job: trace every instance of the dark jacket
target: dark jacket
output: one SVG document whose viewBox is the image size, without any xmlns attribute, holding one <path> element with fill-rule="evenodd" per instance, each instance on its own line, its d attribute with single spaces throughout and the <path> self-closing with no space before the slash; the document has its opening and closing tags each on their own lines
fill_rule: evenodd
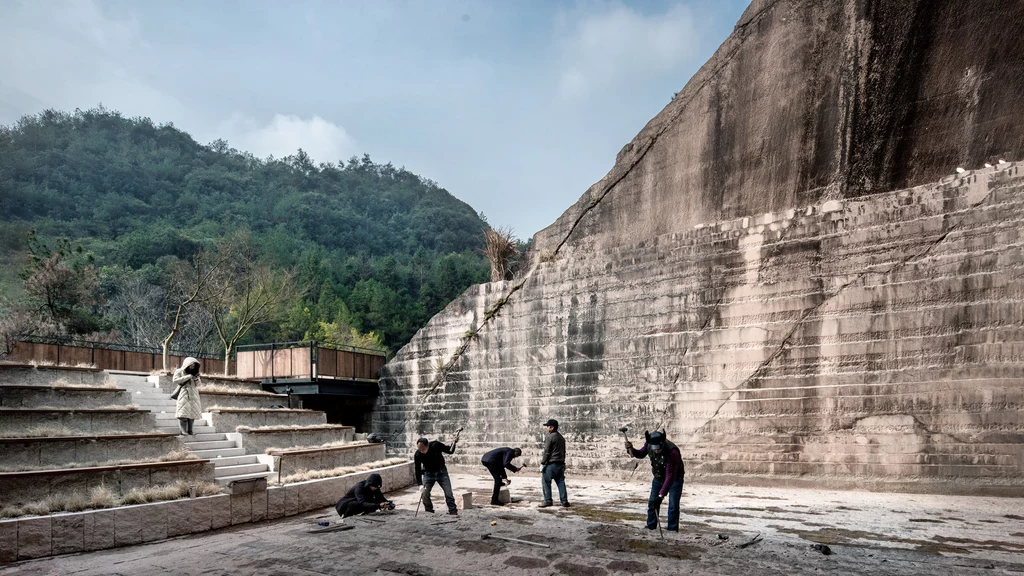
<svg viewBox="0 0 1024 576">
<path fill-rule="evenodd" d="M 557 463 L 564 463 L 566 453 L 564 437 L 556 430 L 547 436 L 545 442 L 541 460 L 542 465 Z"/>
<path fill-rule="evenodd" d="M 684 475 L 684 465 L 682 461 L 680 450 L 672 443 L 666 440 L 660 454 L 656 454 L 648 449 L 646 442 L 641 449 L 629 449 L 630 454 L 636 458 L 650 457 L 653 477 L 663 482 L 659 492 L 659 496 L 665 497 L 672 484 L 678 479 L 682 479 Z"/>
<path fill-rule="evenodd" d="M 514 448 L 503 447 L 494 449 L 484 454 L 481 461 L 486 467 L 500 469 L 502 478 L 508 478 L 503 469 L 511 470 L 513 472 L 518 472 L 520 468 L 518 468 L 511 464 L 514 457 Z"/>
<path fill-rule="evenodd" d="M 431 441 L 428 445 L 428 449 L 426 453 L 422 453 L 417 450 L 414 456 L 414 466 L 417 485 L 422 485 L 422 475 L 424 472 L 431 473 L 436 473 L 446 469 L 445 461 L 443 454 L 454 454 L 456 445 L 448 446 L 438 441 Z"/>
<path fill-rule="evenodd" d="M 380 508 L 380 503 L 388 501 L 384 496 L 380 489 L 372 490 L 369 486 L 369 481 L 365 480 L 356 483 L 336 504 L 336 510 L 339 515 L 343 517 L 374 512 Z"/>
</svg>

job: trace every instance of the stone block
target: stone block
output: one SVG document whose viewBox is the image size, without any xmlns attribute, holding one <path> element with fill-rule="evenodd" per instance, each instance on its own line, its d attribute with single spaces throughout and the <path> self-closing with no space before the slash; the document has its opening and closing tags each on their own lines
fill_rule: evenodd
<svg viewBox="0 0 1024 576">
<path fill-rule="evenodd" d="M 168 535 L 167 532 L 167 512 L 165 507 L 169 502 L 158 502 L 160 503 L 146 504 L 138 507 L 143 518 L 142 529 L 142 538 L 144 542 L 148 542 L 166 539 Z"/>
<path fill-rule="evenodd" d="M 19 520 L 17 537 L 18 545 L 18 560 L 43 557 L 52 555 L 52 521 L 50 517 L 45 517 Z"/>
<path fill-rule="evenodd" d="M 248 523 L 252 520 L 251 492 L 245 492 L 243 493 L 230 495 L 231 523 L 233 525 Z"/>
<path fill-rule="evenodd" d="M 17 560 L 18 542 L 18 520 L 6 520 L 0 522 L 0 564 L 13 562 Z"/>
<path fill-rule="evenodd" d="M 282 487 L 273 487 L 266 490 L 267 500 L 267 513 L 266 517 L 269 521 L 286 516 L 285 496 L 286 498 L 286 489 Z"/>
<path fill-rule="evenodd" d="M 190 508 L 190 521 L 192 525 L 191 533 L 207 531 L 213 528 L 213 509 L 209 503 L 210 499 L 219 498 L 222 496 L 211 496 L 189 500 Z"/>
<path fill-rule="evenodd" d="M 80 513 L 52 515 L 52 554 L 54 555 L 85 551 L 85 515 Z"/>
<path fill-rule="evenodd" d="M 128 506 L 113 509 L 114 517 L 115 545 L 120 546 L 139 543 L 143 542 L 144 530 L 144 524 L 147 520 L 145 512 L 138 506 Z"/>
<path fill-rule="evenodd" d="M 211 513 L 211 528 L 216 529 L 225 527 L 231 525 L 231 495 L 217 495 L 209 498 L 209 506 Z"/>
<path fill-rule="evenodd" d="M 84 550 L 89 551 L 110 548 L 116 546 L 115 529 L 115 509 L 101 510 L 83 513 L 84 521 Z"/>
<path fill-rule="evenodd" d="M 266 520 L 268 517 L 268 490 L 263 490 L 251 493 L 252 522 L 258 522 Z"/>
<path fill-rule="evenodd" d="M 501 487 L 499 493 L 499 501 L 505 504 L 509 504 L 511 501 L 510 490 L 506 487 Z"/>
<path fill-rule="evenodd" d="M 457 508 L 464 510 L 468 510 L 473 508 L 472 496 L 472 492 L 457 492 L 456 496 Z"/>
<path fill-rule="evenodd" d="M 164 512 L 166 519 L 166 536 L 171 537 L 193 533 L 192 512 L 194 500 L 179 500 L 164 503 Z"/>
<path fill-rule="evenodd" d="M 299 489 L 297 485 L 290 485 L 283 487 L 285 493 L 284 504 L 284 516 L 293 516 L 299 513 Z"/>
<path fill-rule="evenodd" d="M 267 480 L 264 476 L 263 478 L 258 478 L 242 480 L 231 481 L 229 485 L 232 495 L 245 494 L 257 491 L 265 491 L 267 488 Z"/>
</svg>

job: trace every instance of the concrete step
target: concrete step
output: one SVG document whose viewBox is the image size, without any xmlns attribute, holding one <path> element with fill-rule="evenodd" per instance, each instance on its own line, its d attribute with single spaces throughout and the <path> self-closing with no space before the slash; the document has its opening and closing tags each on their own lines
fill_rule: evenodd
<svg viewBox="0 0 1024 576">
<path fill-rule="evenodd" d="M 215 472 L 215 478 L 219 478 L 227 476 L 236 476 L 264 472 L 269 472 L 269 467 L 265 464 L 260 463 L 236 465 L 223 465 L 218 461 L 214 461 L 216 465 Z"/>
<path fill-rule="evenodd" d="M 191 450 L 213 450 L 227 448 L 233 448 L 237 446 L 236 442 L 231 440 L 213 441 L 192 441 L 186 440 L 184 443 L 186 447 Z"/>
<path fill-rule="evenodd" d="M 209 458 L 217 467 L 256 464 L 259 462 L 255 455 L 244 455 L 240 456 L 224 456 Z"/>
<path fill-rule="evenodd" d="M 270 478 L 275 473 L 267 471 L 269 472 L 264 472 L 248 474 L 243 474 L 235 476 L 225 476 L 216 478 L 216 482 L 218 485 L 227 486 L 231 481 L 238 480 L 246 480 L 260 478 Z"/>
<path fill-rule="evenodd" d="M 214 461 L 219 458 L 233 457 L 240 456 L 245 456 L 245 452 L 243 448 L 225 448 L 227 449 L 205 450 L 193 450 L 192 452 L 198 457 L 202 459 L 209 459 Z"/>
<path fill-rule="evenodd" d="M 192 437 L 190 441 L 200 442 L 221 441 L 227 441 L 226 435 L 222 433 L 207 433 L 199 434 L 197 433 Z"/>
<path fill-rule="evenodd" d="M 217 432 L 213 427 L 207 426 L 200 426 L 193 424 L 193 432 L 195 435 L 204 434 L 212 434 Z M 173 426 L 168 425 L 166 426 L 157 426 L 157 431 L 164 433 L 170 433 L 177 434 L 181 431 L 176 421 Z"/>
</svg>

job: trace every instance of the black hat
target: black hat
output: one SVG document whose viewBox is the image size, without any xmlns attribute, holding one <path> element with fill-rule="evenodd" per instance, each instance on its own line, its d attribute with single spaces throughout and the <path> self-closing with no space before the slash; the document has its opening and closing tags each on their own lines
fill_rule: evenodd
<svg viewBox="0 0 1024 576">
<path fill-rule="evenodd" d="M 665 440 L 665 435 L 658 431 L 656 431 L 649 434 L 648 439 L 648 448 L 652 450 L 660 450 Z"/>
<path fill-rule="evenodd" d="M 550 419 L 542 425 L 547 426 L 551 426 L 557 428 L 559 424 L 557 420 L 553 419 Z"/>
<path fill-rule="evenodd" d="M 374 473 L 369 476 L 366 481 L 368 486 L 373 486 L 379 488 L 382 486 L 382 477 L 378 474 Z"/>
</svg>

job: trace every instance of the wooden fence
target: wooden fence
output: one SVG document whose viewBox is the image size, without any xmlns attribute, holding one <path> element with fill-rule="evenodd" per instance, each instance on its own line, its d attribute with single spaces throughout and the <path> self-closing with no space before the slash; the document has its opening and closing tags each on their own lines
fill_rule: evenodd
<svg viewBox="0 0 1024 576">
<path fill-rule="evenodd" d="M 76 344 L 43 343 L 19 341 L 7 359 L 16 362 L 36 362 L 61 366 L 91 366 L 99 369 L 144 372 L 150 372 L 163 369 L 162 352 L 132 350 L 126 347 L 107 347 L 98 343 Z M 203 374 L 223 374 L 224 364 L 223 359 L 201 358 Z M 171 368 L 177 367 L 186 356 L 173 354 L 168 357 Z M 236 363 L 231 362 L 233 370 Z"/>
<path fill-rule="evenodd" d="M 237 354 L 237 363 L 238 377 L 257 380 L 321 378 L 377 380 L 379 371 L 386 362 L 386 357 L 383 353 L 361 352 L 356 349 L 348 350 L 320 346 L 313 343 L 301 346 L 291 347 L 275 347 L 253 350 L 240 349 Z"/>
</svg>

